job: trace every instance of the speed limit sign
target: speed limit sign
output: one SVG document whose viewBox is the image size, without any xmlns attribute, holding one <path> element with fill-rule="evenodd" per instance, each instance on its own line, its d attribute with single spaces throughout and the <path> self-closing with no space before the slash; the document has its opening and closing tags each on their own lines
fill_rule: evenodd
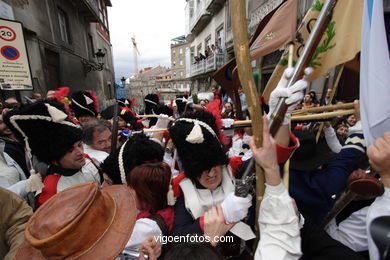
<svg viewBox="0 0 390 260">
<path fill-rule="evenodd" d="M 7 41 L 12 41 L 16 39 L 16 35 L 15 31 L 11 28 L 6 26 L 0 26 L 0 39 Z"/>
</svg>

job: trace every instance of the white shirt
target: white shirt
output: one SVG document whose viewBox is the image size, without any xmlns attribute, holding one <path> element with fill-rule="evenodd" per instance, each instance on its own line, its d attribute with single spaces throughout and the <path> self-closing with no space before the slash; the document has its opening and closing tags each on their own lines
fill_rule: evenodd
<svg viewBox="0 0 390 260">
<path fill-rule="evenodd" d="M 133 229 L 133 231 L 130 238 L 125 247 L 125 249 L 139 249 L 140 245 L 148 238 L 151 236 L 161 243 L 164 241 L 159 241 L 160 240 L 162 239 L 162 232 L 156 222 L 148 218 L 142 218 L 137 220 Z"/>
<path fill-rule="evenodd" d="M 84 153 L 89 155 L 92 159 L 94 159 L 100 164 L 107 158 L 109 154 L 106 152 L 99 150 L 94 149 L 90 146 L 86 144 L 84 144 Z"/>
<path fill-rule="evenodd" d="M 326 229 L 330 236 L 335 239 L 354 250 L 358 252 L 361 251 L 369 250 L 370 258 L 371 260 L 375 260 L 379 259 L 379 253 L 377 248 L 373 241 L 369 230 L 371 222 L 376 218 L 381 216 L 390 215 L 390 188 L 385 188 L 385 193 L 381 196 L 376 198 L 376 200 L 368 207 L 363 208 L 355 212 L 345 220 L 340 223 L 338 227 L 334 221 L 330 223 Z"/>
<path fill-rule="evenodd" d="M 270 259 L 275 260 L 299 259 L 302 255 L 301 248 L 300 228 L 302 227 L 302 222 L 300 222 L 294 207 L 293 202 L 287 191 L 282 183 L 277 186 L 271 186 L 266 184 L 265 194 L 260 206 L 259 216 L 260 240 L 255 255 L 255 260 L 266 260 Z"/>
<path fill-rule="evenodd" d="M 87 182 L 95 182 L 100 183 L 100 177 L 96 168 L 92 163 L 90 160 L 86 160 L 86 164 L 82 167 L 80 171 L 71 176 L 61 176 L 58 181 L 57 186 L 57 193 L 58 193 L 65 189 L 73 186 L 79 184 Z"/>
<path fill-rule="evenodd" d="M 341 150 L 342 146 L 339 141 L 336 135 L 335 131 L 333 127 L 329 126 L 330 127 L 324 127 L 324 131 L 325 137 L 327 144 L 331 151 L 335 153 L 339 153 Z"/>
</svg>

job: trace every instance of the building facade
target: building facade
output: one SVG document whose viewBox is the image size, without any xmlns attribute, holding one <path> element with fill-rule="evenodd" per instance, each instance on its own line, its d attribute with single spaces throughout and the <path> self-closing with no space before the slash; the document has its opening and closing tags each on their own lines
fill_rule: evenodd
<svg viewBox="0 0 390 260">
<path fill-rule="evenodd" d="M 171 80 L 168 68 L 160 66 L 150 67 L 145 68 L 130 78 L 126 79 L 125 84 L 126 88 L 129 88 L 129 94 L 130 98 L 135 98 L 135 103 L 132 108 L 137 112 L 143 109 L 144 105 L 143 99 L 147 94 L 156 93 L 158 92 L 158 88 L 161 88 L 162 83 L 165 81 L 169 81 Z M 165 74 L 169 74 L 169 79 L 166 78 Z"/>
<path fill-rule="evenodd" d="M 213 72 L 223 65 L 228 58 L 226 50 L 226 40 L 225 38 L 227 25 L 228 7 L 228 1 L 224 0 L 187 0 L 185 11 L 185 34 L 187 41 L 190 43 L 186 50 L 186 58 L 187 64 L 186 71 L 186 75 L 191 81 L 191 89 L 192 93 L 204 92 L 210 90 L 211 87 L 217 85 L 211 78 Z"/>
<path fill-rule="evenodd" d="M 107 13 L 107 7 L 111 6 L 110 0 L 42 0 L 38 1 L 30 0 L 0 0 L 0 4 L 11 8 L 14 21 L 22 22 L 32 75 L 34 92 L 38 92 L 45 96 L 47 91 L 56 89 L 62 86 L 69 86 L 71 92 L 79 90 L 92 90 L 98 97 L 101 109 L 107 106 L 114 97 L 114 76 L 112 46 L 110 42 L 110 37 Z M 13 96 L 21 97 L 26 96 L 31 96 L 31 92 L 2 91 L 3 98 Z"/>
</svg>

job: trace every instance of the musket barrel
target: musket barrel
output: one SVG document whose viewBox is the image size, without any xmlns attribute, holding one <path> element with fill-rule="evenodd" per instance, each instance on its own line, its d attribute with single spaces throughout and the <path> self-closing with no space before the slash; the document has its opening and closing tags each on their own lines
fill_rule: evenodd
<svg viewBox="0 0 390 260">
<path fill-rule="evenodd" d="M 302 78 L 304 74 L 304 70 L 309 64 L 310 60 L 314 53 L 331 18 L 331 13 L 337 1 L 338 0 L 328 0 L 324 5 L 312 31 L 306 43 L 302 53 L 298 60 L 291 77 L 288 83 L 287 88 L 292 86 L 298 79 Z M 271 135 L 275 135 L 283 121 L 283 119 L 288 107 L 285 103 L 286 98 L 280 98 L 271 117 L 269 126 Z"/>
</svg>

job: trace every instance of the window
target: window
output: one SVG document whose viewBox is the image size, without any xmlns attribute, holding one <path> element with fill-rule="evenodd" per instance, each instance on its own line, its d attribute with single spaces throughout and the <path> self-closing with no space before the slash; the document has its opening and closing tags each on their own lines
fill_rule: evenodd
<svg viewBox="0 0 390 260">
<path fill-rule="evenodd" d="M 197 47 L 197 55 L 199 56 L 201 52 L 202 48 L 202 44 L 199 44 Z"/>
<path fill-rule="evenodd" d="M 175 78 L 176 76 L 176 72 L 175 71 L 173 75 L 174 75 Z"/>
<path fill-rule="evenodd" d="M 226 1 L 226 8 L 227 12 L 226 17 L 227 17 L 226 21 L 226 25 L 228 32 L 231 27 L 231 12 L 230 8 L 229 1 Z"/>
<path fill-rule="evenodd" d="M 181 77 L 183 77 L 183 71 L 181 71 L 180 74 Z"/>
<path fill-rule="evenodd" d="M 190 18 L 192 18 L 194 14 L 194 3 L 195 2 L 191 1 L 189 3 L 189 14 Z"/>
<path fill-rule="evenodd" d="M 172 53 L 173 56 L 175 56 L 176 52 L 176 50 L 173 50 Z"/>
<path fill-rule="evenodd" d="M 175 67 L 176 63 L 176 61 L 173 61 L 173 67 Z"/>
<path fill-rule="evenodd" d="M 69 26 L 68 17 L 66 13 L 66 12 L 59 8 L 58 9 L 58 15 L 59 23 L 61 38 L 62 41 L 67 43 L 70 44 Z"/>
<path fill-rule="evenodd" d="M 181 48 L 180 47 L 179 54 L 183 54 L 183 49 Z"/>
<path fill-rule="evenodd" d="M 181 67 L 183 64 L 183 60 L 179 60 L 181 61 L 179 62 Z"/>
<path fill-rule="evenodd" d="M 88 34 L 88 46 L 90 54 L 90 57 L 93 58 L 95 57 L 95 50 L 94 45 L 93 38 L 91 34 Z"/>
<path fill-rule="evenodd" d="M 224 45 L 223 36 L 224 38 L 224 32 L 223 27 L 219 28 L 217 31 L 216 40 L 216 44 L 218 48 L 222 48 Z"/>
<path fill-rule="evenodd" d="M 99 6 L 99 17 L 100 19 L 108 30 L 108 22 L 107 9 L 104 1 L 102 0 L 100 0 L 99 3 L 98 8 Z"/>
<path fill-rule="evenodd" d="M 194 47 L 191 47 L 190 50 L 190 59 L 193 60 L 195 55 L 195 51 Z"/>
<path fill-rule="evenodd" d="M 105 55 L 103 59 L 105 60 L 103 61 L 106 68 L 109 68 L 110 66 L 110 60 L 109 53 L 105 47 L 104 50 Z"/>
<path fill-rule="evenodd" d="M 211 47 L 211 35 L 210 35 L 206 38 L 205 43 L 205 47 L 207 50 L 207 47 Z"/>
</svg>

